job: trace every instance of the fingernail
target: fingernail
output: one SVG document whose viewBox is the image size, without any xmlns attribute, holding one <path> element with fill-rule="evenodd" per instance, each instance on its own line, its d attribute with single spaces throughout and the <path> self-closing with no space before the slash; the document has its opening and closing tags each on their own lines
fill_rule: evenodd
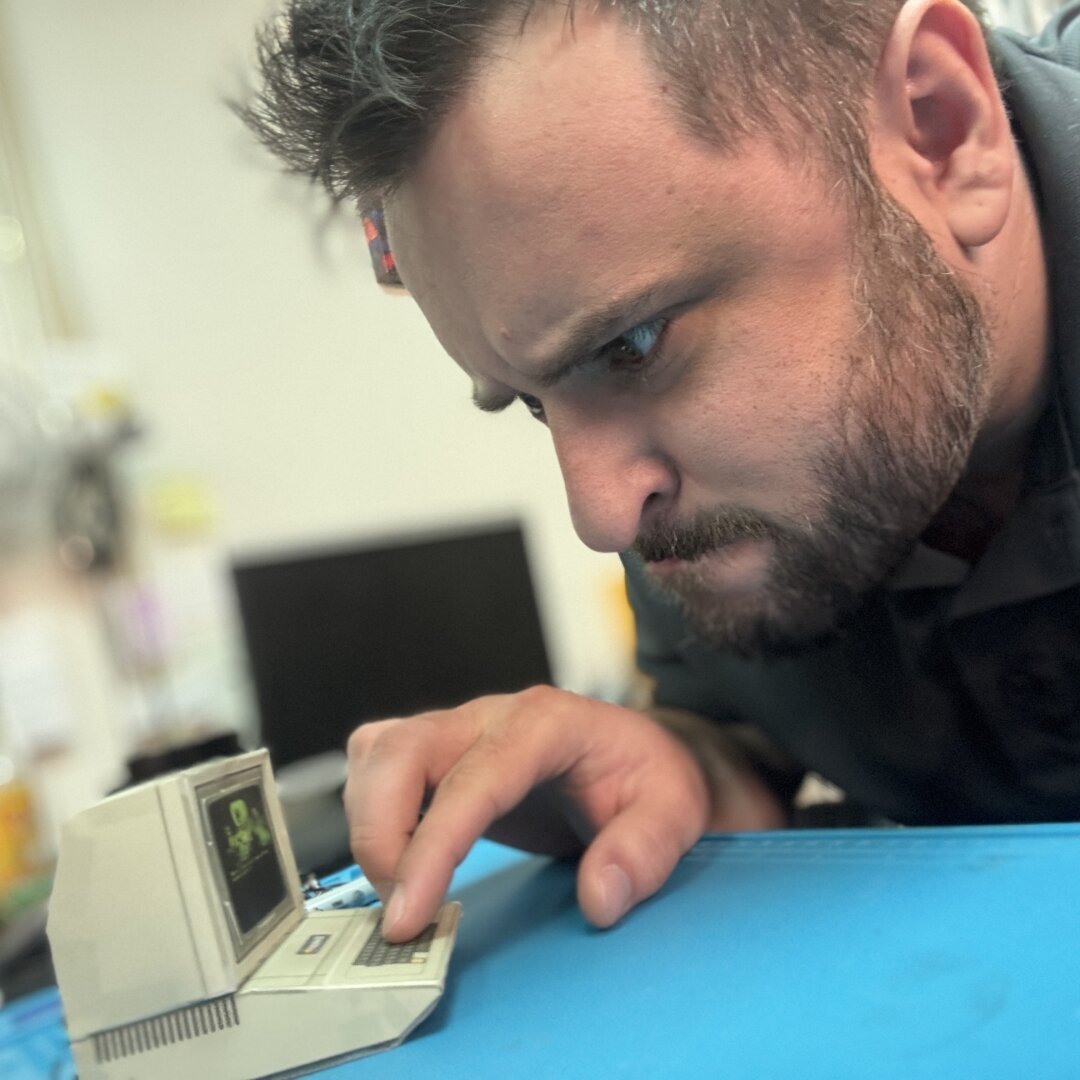
<svg viewBox="0 0 1080 1080">
<path fill-rule="evenodd" d="M 609 865 L 600 872 L 601 898 L 601 916 L 605 925 L 612 925 L 624 915 L 630 906 L 632 891 L 630 880 L 624 871 L 616 865 Z"/>
<path fill-rule="evenodd" d="M 397 925 L 405 915 L 405 898 L 403 886 L 399 884 L 394 887 L 384 912 L 383 923 L 384 934 L 392 932 Z"/>
</svg>

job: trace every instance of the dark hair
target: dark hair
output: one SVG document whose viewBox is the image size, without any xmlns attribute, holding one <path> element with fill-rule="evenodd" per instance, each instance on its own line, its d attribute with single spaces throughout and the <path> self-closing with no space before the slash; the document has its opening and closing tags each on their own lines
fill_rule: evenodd
<svg viewBox="0 0 1080 1080">
<path fill-rule="evenodd" d="M 479 70 L 498 36 L 521 32 L 536 5 L 562 3 L 572 20 L 575 0 L 289 0 L 284 12 L 258 33 L 258 64 L 262 81 L 249 102 L 235 107 L 244 120 L 288 168 L 320 182 L 336 198 L 372 205 L 397 187 L 423 152 L 440 121 Z M 763 130 L 788 137 L 784 145 L 817 145 L 856 197 L 871 184 L 864 115 L 873 74 L 903 0 L 592 0 L 616 11 L 640 32 L 659 69 L 668 77 L 680 113 L 693 131 L 724 146 L 751 132 Z M 980 3 L 963 0 L 983 21 Z"/>
</svg>

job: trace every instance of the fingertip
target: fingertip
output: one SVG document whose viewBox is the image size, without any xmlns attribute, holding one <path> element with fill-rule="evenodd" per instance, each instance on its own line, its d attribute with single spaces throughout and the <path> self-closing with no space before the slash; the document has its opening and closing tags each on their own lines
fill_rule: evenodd
<svg viewBox="0 0 1080 1080">
<path fill-rule="evenodd" d="M 604 926 L 612 926 L 623 917 L 631 907 L 634 900 L 634 891 L 630 878 L 622 868 L 615 864 L 610 864 L 601 870 L 598 876 L 599 880 L 600 905 L 599 914 Z"/>
<path fill-rule="evenodd" d="M 630 877 L 622 867 L 610 862 L 594 873 L 583 875 L 579 883 L 579 903 L 585 916 L 596 926 L 602 929 L 609 928 L 623 918 L 635 902 L 634 890 Z"/>
<path fill-rule="evenodd" d="M 587 918 L 599 927 L 611 926 L 624 916 L 630 908 L 652 896 L 663 886 L 683 854 L 696 838 L 688 838 L 684 830 L 648 805 L 638 805 L 617 815 L 602 828 L 587 849 L 579 867 L 578 882 L 579 902 Z"/>
<path fill-rule="evenodd" d="M 442 893 L 431 896 L 427 896 L 427 890 L 414 881 L 407 888 L 401 879 L 394 884 L 384 905 L 381 928 L 383 936 L 388 942 L 396 944 L 407 942 L 420 935 L 437 916 Z"/>
</svg>

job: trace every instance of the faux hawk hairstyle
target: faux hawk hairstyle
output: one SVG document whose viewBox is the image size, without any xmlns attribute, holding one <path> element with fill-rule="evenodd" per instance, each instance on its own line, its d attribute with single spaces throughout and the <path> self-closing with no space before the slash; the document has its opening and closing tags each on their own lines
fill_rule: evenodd
<svg viewBox="0 0 1080 1080">
<path fill-rule="evenodd" d="M 505 36 L 524 32 L 532 11 L 542 4 L 562 6 L 569 21 L 583 4 L 614 10 L 643 40 L 658 69 L 669 81 L 680 116 L 693 132 L 725 148 L 741 137 L 764 130 L 782 144 L 818 146 L 858 206 L 872 184 L 864 120 L 873 78 L 886 39 L 904 0 L 576 0 L 476 0 L 289 0 L 281 14 L 262 28 L 256 42 L 260 81 L 248 102 L 233 107 L 256 135 L 291 170 L 321 184 L 336 201 L 351 200 L 363 207 L 377 205 L 400 185 L 425 150 L 438 125 Z M 986 30 L 985 16 L 977 0 L 963 0 Z"/>
</svg>

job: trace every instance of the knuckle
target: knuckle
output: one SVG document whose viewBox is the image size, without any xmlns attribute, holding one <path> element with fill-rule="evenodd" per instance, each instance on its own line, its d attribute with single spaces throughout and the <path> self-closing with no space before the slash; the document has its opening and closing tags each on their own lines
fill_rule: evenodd
<svg viewBox="0 0 1080 1080">
<path fill-rule="evenodd" d="M 474 699 L 460 706 L 458 711 L 481 719 L 485 727 L 495 718 L 503 719 L 523 713 L 528 713 L 549 708 L 555 697 L 564 693 L 548 685 L 538 684 L 515 692 L 489 695 Z"/>
<path fill-rule="evenodd" d="M 378 847 L 384 835 L 375 822 L 362 820 L 351 820 L 349 830 L 349 839 L 350 847 L 354 854 L 361 852 L 367 853 Z"/>
<path fill-rule="evenodd" d="M 470 809 L 480 815 L 497 815 L 501 804 L 499 792 L 505 773 L 489 760 L 479 759 L 475 756 L 464 758 L 444 777 L 435 794 L 441 803 L 457 799 L 467 799 Z"/>
<path fill-rule="evenodd" d="M 383 756 L 396 756 L 417 745 L 435 726 L 431 714 L 423 714 L 413 718 L 370 721 L 359 725 L 350 735 L 347 744 L 347 754 L 351 762 Z"/>
<path fill-rule="evenodd" d="M 552 707 L 560 700 L 564 693 L 549 685 L 543 684 L 538 684 L 520 691 L 516 696 L 519 706 L 529 709 L 547 709 Z"/>
<path fill-rule="evenodd" d="M 505 707 L 498 712 L 496 722 L 490 726 L 493 733 L 523 730 L 535 733 L 546 731 L 559 722 L 566 713 L 566 704 L 573 698 L 565 692 L 546 685 L 537 685 L 521 691 L 505 699 Z"/>
<path fill-rule="evenodd" d="M 386 726 L 393 724 L 397 721 L 377 721 L 364 723 L 355 728 L 348 738 L 346 746 L 347 755 L 350 760 L 365 757 L 370 751 L 379 737 L 384 733 Z"/>
</svg>

